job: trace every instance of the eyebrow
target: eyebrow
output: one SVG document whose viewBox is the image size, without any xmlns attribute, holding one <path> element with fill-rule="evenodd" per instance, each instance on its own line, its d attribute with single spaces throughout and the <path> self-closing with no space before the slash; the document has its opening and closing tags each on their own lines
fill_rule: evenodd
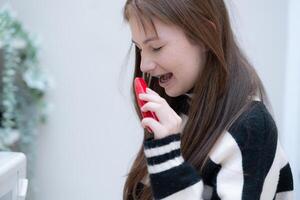
<svg viewBox="0 0 300 200">
<path fill-rule="evenodd" d="M 158 37 L 156 36 L 149 38 L 142 42 L 144 43 L 142 44 L 146 44 L 151 41 L 158 40 Z M 138 45 L 133 39 L 132 42 L 136 44 L 137 45 Z"/>
</svg>

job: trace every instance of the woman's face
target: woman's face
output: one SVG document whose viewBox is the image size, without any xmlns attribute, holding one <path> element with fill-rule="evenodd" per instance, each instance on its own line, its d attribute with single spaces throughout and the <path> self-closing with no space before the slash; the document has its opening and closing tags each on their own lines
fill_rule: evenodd
<svg viewBox="0 0 300 200">
<path fill-rule="evenodd" d="M 154 29 L 147 22 L 144 28 L 148 31 L 146 36 L 141 26 L 138 22 L 136 18 L 132 16 L 129 20 L 130 27 L 132 36 L 132 40 L 140 50 L 141 60 L 140 70 L 145 73 L 149 73 L 153 78 L 168 73 L 172 73 L 171 77 L 164 80 L 168 82 L 159 81 L 160 86 L 164 88 L 167 95 L 173 97 L 181 95 L 189 91 L 194 86 L 195 82 L 205 63 L 206 55 L 206 50 L 203 45 L 195 45 L 190 43 L 181 29 L 175 26 L 166 24 L 157 19 L 153 19 L 154 26 L 156 27 L 157 33 L 157 37 Z"/>
</svg>

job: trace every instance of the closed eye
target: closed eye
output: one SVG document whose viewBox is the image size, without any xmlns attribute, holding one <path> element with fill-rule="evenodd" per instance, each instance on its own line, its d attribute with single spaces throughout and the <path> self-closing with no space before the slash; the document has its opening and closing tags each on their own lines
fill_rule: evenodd
<svg viewBox="0 0 300 200">
<path fill-rule="evenodd" d="M 158 47 L 160 48 L 152 48 L 152 51 L 157 52 L 163 47 Z M 137 45 L 136 47 L 140 53 L 142 51 Z"/>
<path fill-rule="evenodd" d="M 162 47 L 158 47 L 160 48 L 153 48 L 154 53 L 155 52 L 159 51 Z"/>
</svg>

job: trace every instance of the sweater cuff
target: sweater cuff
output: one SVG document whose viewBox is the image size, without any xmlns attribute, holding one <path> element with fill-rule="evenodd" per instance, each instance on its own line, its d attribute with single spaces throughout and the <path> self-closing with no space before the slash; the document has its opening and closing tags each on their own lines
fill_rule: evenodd
<svg viewBox="0 0 300 200">
<path fill-rule="evenodd" d="M 181 135 L 182 134 L 178 133 L 177 134 L 173 134 L 163 138 L 159 139 L 151 139 L 151 138 L 144 141 L 144 151 L 147 161 L 147 165 L 149 174 L 154 174 L 169 170 L 170 169 L 176 167 L 180 165 L 184 162 L 184 160 L 181 154 L 180 143 L 181 145 Z"/>
</svg>

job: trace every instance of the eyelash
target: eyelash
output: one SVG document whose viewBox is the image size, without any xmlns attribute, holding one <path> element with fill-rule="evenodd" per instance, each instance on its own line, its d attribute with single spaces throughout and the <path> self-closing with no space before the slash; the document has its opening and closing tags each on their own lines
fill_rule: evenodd
<svg viewBox="0 0 300 200">
<path fill-rule="evenodd" d="M 158 47 L 160 48 L 152 48 L 152 51 L 156 52 L 161 51 L 159 50 L 163 47 Z M 141 52 L 141 49 L 137 47 L 140 52 Z"/>
<path fill-rule="evenodd" d="M 155 52 L 158 52 L 162 47 L 158 47 L 160 48 L 153 48 L 154 53 Z"/>
</svg>

